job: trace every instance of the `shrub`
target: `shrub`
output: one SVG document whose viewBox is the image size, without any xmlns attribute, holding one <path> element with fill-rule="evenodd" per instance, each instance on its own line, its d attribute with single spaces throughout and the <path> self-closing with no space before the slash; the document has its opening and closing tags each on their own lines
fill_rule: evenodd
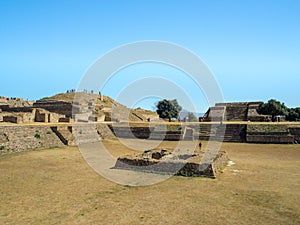
<svg viewBox="0 0 300 225">
<path fill-rule="evenodd" d="M 42 136 L 38 133 L 37 132 L 34 136 L 35 138 L 40 139 L 41 137 Z"/>
</svg>

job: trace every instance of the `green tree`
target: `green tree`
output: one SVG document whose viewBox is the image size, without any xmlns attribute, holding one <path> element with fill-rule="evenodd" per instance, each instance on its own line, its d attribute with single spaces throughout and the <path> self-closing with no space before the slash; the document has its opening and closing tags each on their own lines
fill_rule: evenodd
<svg viewBox="0 0 300 225">
<path fill-rule="evenodd" d="M 182 108 L 178 103 L 176 99 L 171 100 L 167 100 L 165 99 L 163 100 L 158 102 L 157 106 L 157 110 L 156 111 L 158 114 L 160 118 L 167 119 L 165 118 L 169 119 L 169 123 L 173 117 L 177 119 L 179 115 L 179 113 L 182 109 Z"/>
<path fill-rule="evenodd" d="M 198 120 L 194 113 L 189 112 L 188 115 L 188 121 L 191 122 L 198 122 Z"/>
<path fill-rule="evenodd" d="M 296 108 L 292 108 L 288 110 L 288 113 L 286 117 L 286 120 L 291 121 L 299 121 L 300 119 L 300 107 Z"/>
<path fill-rule="evenodd" d="M 287 115 L 288 113 L 288 108 L 282 103 L 276 100 L 272 99 L 265 103 L 260 104 L 258 108 L 257 107 L 257 111 L 259 114 L 270 115 L 272 116 L 272 119 L 273 123 L 276 119 L 276 116 L 283 115 Z"/>
</svg>

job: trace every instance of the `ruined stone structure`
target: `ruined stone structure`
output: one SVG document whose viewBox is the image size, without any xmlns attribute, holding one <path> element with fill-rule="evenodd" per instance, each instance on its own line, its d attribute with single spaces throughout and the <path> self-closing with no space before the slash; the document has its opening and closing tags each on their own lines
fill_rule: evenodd
<svg viewBox="0 0 300 225">
<path fill-rule="evenodd" d="M 183 140 L 194 140 L 194 129 L 192 129 L 188 127 L 184 127 L 183 129 L 176 131 L 161 130 L 157 129 L 158 128 L 154 126 L 150 127 L 132 127 L 113 125 L 115 126 L 109 125 L 108 125 L 111 130 L 114 134 L 116 136 L 120 138 L 136 138 L 141 139 L 162 140 L 174 141 Z"/>
<path fill-rule="evenodd" d="M 231 142 L 266 143 L 284 144 L 285 143 L 300 143 L 300 125 L 294 124 L 289 125 L 279 124 L 266 124 L 254 125 L 236 124 L 212 126 L 209 124 L 202 125 L 198 128 L 192 125 L 179 131 L 157 131 L 147 128 L 133 128 L 125 130 L 123 127 L 119 132 L 113 131 L 105 124 L 79 124 L 77 125 L 70 125 L 50 126 L 52 125 L 36 126 L 29 125 L 17 126 L 1 125 L 0 134 L 0 149 L 4 151 L 19 151 L 27 149 L 53 147 L 67 145 L 73 146 L 84 143 L 96 142 L 102 139 L 114 139 L 116 136 L 122 138 L 132 138 L 132 133 L 135 138 L 158 140 L 171 140 L 175 141 L 196 140 L 205 140 Z M 187 132 L 190 129 L 194 130 L 191 133 Z M 186 135 L 183 134 L 186 129 Z"/>
<path fill-rule="evenodd" d="M 114 139 L 115 137 L 108 127 L 104 124 L 97 124 L 96 126 L 91 124 L 85 124 L 81 125 L 72 125 L 68 126 L 64 125 L 57 126 L 47 125 L 38 126 L 26 125 L 21 126 L 1 125 L 0 130 L 0 154 L 11 152 L 16 152 L 26 150 L 28 149 L 43 148 L 62 147 L 66 145 L 71 146 L 76 146 L 84 143 L 88 143 L 97 142 L 103 139 Z"/>
<path fill-rule="evenodd" d="M 259 125 L 233 124 L 228 125 L 222 124 L 216 125 L 210 124 L 200 125 L 199 128 L 192 124 L 177 131 L 166 131 L 164 132 L 147 127 L 133 127 L 126 130 L 117 126 L 118 131 L 113 131 L 106 124 L 102 124 L 84 123 L 85 124 L 51 126 L 51 125 L 34 126 L 30 125 L 17 126 L 15 125 L 1 125 L 0 134 L 0 154 L 38 148 L 43 149 L 43 148 L 62 147 L 66 145 L 73 146 L 89 143 L 98 142 L 104 139 L 112 139 L 116 136 L 124 138 L 133 137 L 125 133 L 128 132 L 133 133 L 135 137 L 145 139 L 149 138 L 152 139 L 182 141 L 187 143 L 191 140 L 198 139 L 217 141 L 244 142 L 255 143 L 300 143 L 300 125 L 268 124 Z M 224 168 L 228 159 L 225 152 L 219 152 L 214 158 L 212 162 L 202 162 L 205 153 L 201 148 L 188 150 L 183 153 L 170 149 L 152 149 L 141 154 L 119 157 L 115 165 L 115 169 L 127 169 L 148 172 L 153 172 L 171 174 L 175 172 L 179 175 L 188 176 L 195 176 L 216 177 L 219 172 Z"/>
<path fill-rule="evenodd" d="M 238 102 L 236 103 L 217 103 L 214 107 L 210 107 L 203 117 L 203 121 L 209 121 L 207 122 L 214 121 L 265 121 L 268 116 L 264 115 L 258 114 L 256 108 L 257 110 L 258 106 L 263 102 Z"/>
<path fill-rule="evenodd" d="M 25 100 L 21 98 L 9 98 L 4 96 L 0 96 L 0 106 L 5 105 L 7 105 L 9 107 L 28 107 L 32 106 L 32 105 L 34 102 L 35 101 Z"/>
<path fill-rule="evenodd" d="M 0 122 L 7 122 L 20 124 L 25 123 L 39 122 L 43 122 L 48 123 L 48 122 L 55 123 L 59 122 L 65 119 L 65 115 L 54 113 L 52 113 L 44 109 L 37 108 L 31 107 L 12 107 L 12 108 L 6 105 L 2 106 L 1 106 L 0 118 Z"/>
<path fill-rule="evenodd" d="M 274 123 L 255 125 L 248 123 L 241 124 L 237 123 L 224 123 L 221 121 L 264 121 L 267 116 L 259 115 L 256 110 L 261 102 L 227 103 L 220 103 L 210 108 L 204 117 L 204 121 L 218 121 L 214 123 L 191 123 L 184 125 L 176 125 L 179 129 L 159 128 L 160 124 L 150 126 L 127 127 L 122 125 L 121 121 L 147 121 L 147 118 L 156 118 L 157 114 L 139 109 L 131 110 L 106 96 L 102 96 L 102 100 L 98 99 L 84 98 L 80 99 L 76 102 L 72 103 L 73 98 L 70 94 L 68 101 L 62 101 L 54 99 L 48 99 L 40 100 L 34 103 L 15 98 L 0 98 L 0 122 L 6 122 L 18 124 L 23 124 L 22 128 L 17 126 L 14 128 L 1 124 L 0 144 L 0 148 L 9 151 L 15 148 L 15 150 L 42 147 L 50 147 L 64 145 L 77 145 L 83 143 L 95 142 L 107 138 L 133 138 L 159 140 L 170 140 L 175 141 L 184 140 L 206 140 L 232 142 L 265 143 L 300 143 L 300 124 L 295 124 L 287 125 Z M 55 141 L 51 144 L 43 144 L 49 141 L 38 137 L 46 130 L 33 135 L 33 128 L 25 124 L 35 122 L 45 123 L 45 128 L 52 139 L 59 140 L 60 145 Z M 94 122 L 110 121 L 118 119 L 114 125 L 97 124 Z M 71 120 L 77 122 L 73 124 L 54 124 L 47 126 L 46 123 L 70 122 Z M 23 148 L 13 137 L 15 131 L 17 138 L 21 138 L 20 143 L 24 143 Z M 24 136 L 18 136 L 22 134 L 23 132 Z M 36 135 L 35 139 L 31 138 Z"/>
<path fill-rule="evenodd" d="M 193 153 L 187 154 L 186 153 L 180 154 L 168 149 L 156 149 L 152 150 L 148 150 L 141 154 L 123 156 L 118 158 L 114 168 L 117 169 L 125 169 L 146 172 L 152 172 L 166 174 L 175 174 L 185 176 L 199 176 L 215 178 L 227 164 L 228 158 L 226 152 L 221 151 L 217 154 L 212 162 L 201 162 L 204 152 Z"/>
<path fill-rule="evenodd" d="M 37 100 L 33 105 L 34 108 L 39 108 L 46 109 L 47 111 L 59 114 L 64 115 L 69 118 L 72 117 L 72 103 L 62 101 L 52 100 Z"/>
<path fill-rule="evenodd" d="M 24 101 L 21 99 L 0 97 L 0 122 L 3 121 L 3 116 L 7 116 L 4 120 L 15 123 L 38 122 L 66 122 L 70 121 L 79 122 L 92 122 L 115 121 L 119 122 L 122 121 L 147 121 L 147 119 L 158 119 L 158 115 L 155 113 L 150 111 L 139 109 L 130 109 L 123 105 L 106 96 L 86 93 L 82 92 L 70 92 L 72 93 L 58 94 L 48 98 L 44 98 L 35 102 L 28 101 Z M 34 108 L 35 109 L 40 111 L 33 112 Z"/>
<path fill-rule="evenodd" d="M 208 140 L 212 141 L 235 142 L 262 143 L 273 143 L 277 144 L 292 143 L 300 143 L 300 125 L 268 124 L 261 124 L 257 125 L 247 124 L 203 124 L 191 124 L 183 126 L 182 130 L 174 131 L 166 131 L 156 130 L 155 127 L 132 127 L 130 128 L 122 126 L 109 126 L 116 137 L 123 138 L 134 138 L 156 140 L 167 140 L 171 141 L 188 140 Z"/>
<path fill-rule="evenodd" d="M 103 139 L 114 139 L 115 137 L 114 135 L 108 127 L 107 125 L 103 124 L 99 124 L 95 125 L 91 124 L 81 124 L 83 125 L 61 126 L 52 126 L 51 129 L 59 138 L 65 145 L 71 146 L 75 146 L 81 144 L 88 143 L 97 142 Z"/>
<path fill-rule="evenodd" d="M 157 130 L 155 126 L 149 127 L 130 127 L 114 125 L 108 125 L 114 135 L 120 138 L 137 138 L 141 139 L 162 140 L 162 136 L 164 140 L 174 141 L 183 140 L 212 140 L 230 142 L 246 142 L 246 129 L 247 125 L 243 124 L 218 124 L 214 125 L 208 124 L 190 124 L 185 126 L 183 125 L 180 130 L 176 131 L 161 130 Z"/>
</svg>

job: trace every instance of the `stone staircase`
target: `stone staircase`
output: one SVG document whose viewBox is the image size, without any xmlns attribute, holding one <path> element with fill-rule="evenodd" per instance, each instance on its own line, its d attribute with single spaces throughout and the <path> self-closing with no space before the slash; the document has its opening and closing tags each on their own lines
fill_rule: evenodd
<svg viewBox="0 0 300 225">
<path fill-rule="evenodd" d="M 219 141 L 230 142 L 245 142 L 246 140 L 246 125 L 240 124 L 226 124 L 228 125 L 223 124 L 218 126 L 217 131 L 215 137 L 215 139 Z"/>
<path fill-rule="evenodd" d="M 95 125 L 90 125 L 86 125 L 66 126 L 52 127 L 53 132 L 57 135 L 64 144 L 70 146 L 75 146 L 80 144 L 87 143 L 97 142 L 101 140 L 101 138 L 97 129 Z"/>
<path fill-rule="evenodd" d="M 246 125 L 240 124 L 222 124 L 216 125 L 202 124 L 201 126 L 200 124 L 199 140 L 211 140 L 229 142 L 245 142 L 246 138 Z"/>
<path fill-rule="evenodd" d="M 247 120 L 247 114 L 248 110 L 247 105 L 239 105 L 235 106 L 226 106 L 225 121 L 243 121 Z"/>
<path fill-rule="evenodd" d="M 72 135 L 73 133 L 75 143 L 78 145 L 86 143 L 91 143 L 100 141 L 101 139 L 100 135 L 99 135 L 95 125 L 90 125 L 86 124 L 88 125 L 83 125 L 73 126 L 72 129 Z"/>
<path fill-rule="evenodd" d="M 211 136 L 214 136 L 215 135 L 215 131 L 217 130 L 213 129 L 212 130 L 212 125 L 210 124 L 201 124 L 197 130 L 198 130 L 199 137 L 197 138 L 200 140 L 209 140 Z"/>
<path fill-rule="evenodd" d="M 71 126 L 62 126 L 58 127 L 51 127 L 52 130 L 59 138 L 65 145 L 74 146 L 76 145 L 74 139 L 74 137 L 72 133 L 72 129 Z"/>
<path fill-rule="evenodd" d="M 96 125 L 97 133 L 100 135 L 101 139 L 116 139 L 116 137 L 110 128 L 105 124 L 98 124 Z"/>
<path fill-rule="evenodd" d="M 247 120 L 256 121 L 263 121 L 265 116 L 258 114 L 256 110 L 257 108 L 262 102 L 235 102 L 231 103 L 216 103 L 215 106 L 209 108 L 209 110 L 204 114 L 203 119 L 204 122 L 217 121 L 249 121 Z M 222 108 L 223 106 L 224 115 L 222 115 Z"/>
</svg>

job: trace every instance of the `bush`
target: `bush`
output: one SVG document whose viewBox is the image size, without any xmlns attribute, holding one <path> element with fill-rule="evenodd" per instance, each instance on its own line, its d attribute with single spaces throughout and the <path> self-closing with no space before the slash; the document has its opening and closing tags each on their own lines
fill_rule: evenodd
<svg viewBox="0 0 300 225">
<path fill-rule="evenodd" d="M 51 132 L 50 130 L 45 133 L 47 134 L 52 134 L 52 130 Z"/>
<path fill-rule="evenodd" d="M 0 150 L 4 150 L 5 148 L 5 146 L 0 146 Z"/>
<path fill-rule="evenodd" d="M 42 136 L 38 133 L 37 132 L 34 136 L 35 138 L 40 139 L 41 137 Z"/>
</svg>

